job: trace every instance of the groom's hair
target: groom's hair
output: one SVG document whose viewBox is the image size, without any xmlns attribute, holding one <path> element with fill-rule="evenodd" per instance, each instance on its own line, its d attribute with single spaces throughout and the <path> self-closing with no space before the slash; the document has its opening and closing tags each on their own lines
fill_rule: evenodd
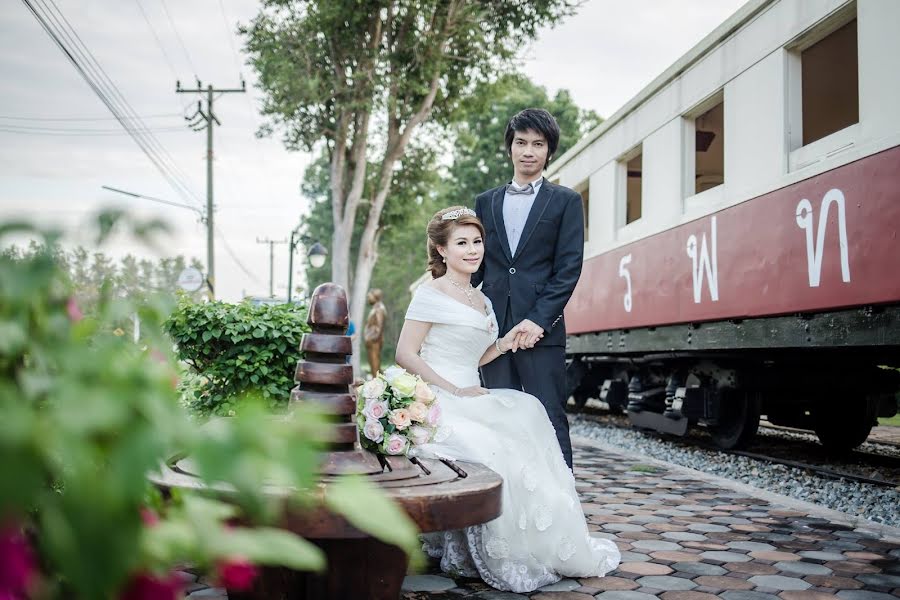
<svg viewBox="0 0 900 600">
<path fill-rule="evenodd" d="M 548 153 L 545 168 L 557 150 L 560 134 L 559 125 L 551 113 L 544 109 L 529 108 L 519 112 L 510 119 L 507 125 L 505 133 L 505 143 L 508 155 L 511 155 L 511 148 L 516 132 L 522 132 L 532 130 L 542 134 L 548 143 Z"/>
</svg>

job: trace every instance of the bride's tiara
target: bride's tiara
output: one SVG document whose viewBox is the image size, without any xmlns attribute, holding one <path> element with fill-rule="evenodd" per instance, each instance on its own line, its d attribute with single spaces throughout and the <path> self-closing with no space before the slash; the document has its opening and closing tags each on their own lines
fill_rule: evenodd
<svg viewBox="0 0 900 600">
<path fill-rule="evenodd" d="M 443 221 L 450 220 L 454 220 L 466 215 L 471 216 L 477 216 L 475 211 L 468 208 L 463 208 L 452 211 L 443 214 L 441 218 Z"/>
</svg>

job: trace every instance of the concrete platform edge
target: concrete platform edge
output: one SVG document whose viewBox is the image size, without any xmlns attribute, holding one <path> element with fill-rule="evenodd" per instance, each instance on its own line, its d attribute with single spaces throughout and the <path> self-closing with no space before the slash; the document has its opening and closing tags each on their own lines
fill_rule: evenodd
<svg viewBox="0 0 900 600">
<path fill-rule="evenodd" d="M 778 505 L 819 517 L 877 535 L 893 543 L 900 543 L 900 528 L 874 522 L 861 517 L 857 517 L 812 503 L 771 492 L 746 484 L 693 469 L 638 453 L 626 452 L 620 448 L 581 436 L 572 435 L 573 444 L 596 448 L 606 452 L 664 467 L 690 476 L 700 480 Z"/>
</svg>

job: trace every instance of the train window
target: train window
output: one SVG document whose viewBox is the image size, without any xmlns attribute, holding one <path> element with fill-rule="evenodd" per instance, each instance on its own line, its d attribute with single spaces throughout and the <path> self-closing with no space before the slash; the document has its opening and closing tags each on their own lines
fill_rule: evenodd
<svg viewBox="0 0 900 600">
<path fill-rule="evenodd" d="M 859 110 L 857 20 L 853 19 L 823 38 L 800 50 L 800 91 L 802 118 L 802 146 L 859 122 Z"/>
<path fill-rule="evenodd" d="M 637 154 L 625 162 L 626 177 L 625 194 L 626 224 L 633 222 L 641 218 L 642 214 L 642 153 L 639 148 Z"/>
<path fill-rule="evenodd" d="M 588 179 L 574 188 L 582 197 L 584 226 L 584 240 L 585 242 L 589 241 L 589 226 L 590 222 L 589 217 L 590 213 L 589 208 L 590 198 L 589 181 Z"/>
<path fill-rule="evenodd" d="M 694 161 L 693 194 L 698 194 L 724 183 L 724 103 L 719 95 L 719 100 L 716 104 L 695 118 L 693 122 Z"/>
</svg>

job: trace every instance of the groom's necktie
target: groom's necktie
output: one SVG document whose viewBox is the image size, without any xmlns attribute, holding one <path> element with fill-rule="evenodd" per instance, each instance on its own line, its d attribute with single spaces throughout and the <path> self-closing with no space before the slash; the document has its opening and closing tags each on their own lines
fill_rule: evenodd
<svg viewBox="0 0 900 600">
<path fill-rule="evenodd" d="M 509 195 L 530 195 L 534 194 L 534 187 L 532 183 L 529 183 L 522 187 L 519 187 L 515 182 L 511 182 L 508 187 L 506 193 Z"/>
</svg>

